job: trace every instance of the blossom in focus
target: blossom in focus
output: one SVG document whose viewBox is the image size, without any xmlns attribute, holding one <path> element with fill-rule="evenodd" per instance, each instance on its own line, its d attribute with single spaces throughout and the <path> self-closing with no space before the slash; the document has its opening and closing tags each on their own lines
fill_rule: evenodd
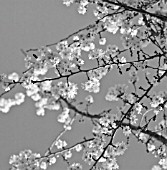
<svg viewBox="0 0 167 170">
<path fill-rule="evenodd" d="M 129 126 L 125 126 L 124 128 L 123 126 L 123 132 L 125 136 L 129 136 L 131 134 L 131 130 Z"/>
<path fill-rule="evenodd" d="M 38 169 L 40 165 L 39 161 L 38 161 L 40 157 L 41 157 L 39 153 L 32 153 L 32 151 L 30 150 L 26 150 L 22 151 L 19 151 L 21 152 L 17 155 L 12 155 L 9 160 L 9 164 L 12 165 L 12 168 L 20 170 L 25 169 L 29 169 L 27 168 L 34 169 Z"/>
<path fill-rule="evenodd" d="M 61 141 L 63 140 L 60 139 L 56 140 L 55 144 L 57 147 L 57 149 L 61 149 L 66 146 L 67 146 L 67 145 L 66 141 Z"/>
<path fill-rule="evenodd" d="M 89 96 L 86 96 L 85 100 L 89 103 L 93 103 L 94 101 L 93 96 L 91 95 L 87 95 Z"/>
<path fill-rule="evenodd" d="M 159 164 L 161 165 L 163 169 L 167 169 L 167 158 L 162 158 L 164 159 L 160 159 Z"/>
</svg>

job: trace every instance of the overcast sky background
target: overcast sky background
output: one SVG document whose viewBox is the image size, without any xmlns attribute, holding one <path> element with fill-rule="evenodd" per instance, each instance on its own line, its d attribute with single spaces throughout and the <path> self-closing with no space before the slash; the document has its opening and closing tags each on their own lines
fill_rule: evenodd
<svg viewBox="0 0 167 170">
<path fill-rule="evenodd" d="M 69 8 L 63 6 L 61 0 L 0 0 L 0 52 L 1 50 L 0 59 L 0 73 L 8 73 L 16 72 L 20 73 L 25 70 L 24 63 L 24 57 L 20 50 L 21 48 L 25 49 L 34 48 L 58 41 L 81 28 L 86 26 L 96 19 L 92 13 L 92 7 L 89 8 L 89 12 L 84 16 L 77 14 L 77 6 L 75 5 Z M 61 125 L 55 120 L 59 112 L 49 112 L 45 117 L 40 118 L 35 115 L 35 106 L 31 99 L 27 97 L 25 103 L 18 107 L 13 107 L 9 113 L 5 114 L 0 114 L 0 170 L 6 170 L 9 168 L 8 161 L 11 154 L 18 154 L 21 150 L 30 149 L 34 152 L 44 153 L 55 137 L 62 129 Z M 157 160 L 153 156 L 146 153 L 145 148 L 141 143 L 137 143 L 136 139 L 131 139 L 131 146 L 123 156 L 118 158 L 118 161 L 120 166 L 120 170 L 151 170 L 152 165 L 156 164 Z M 118 83 L 128 83 L 127 80 L 126 75 L 121 76 L 116 72 L 112 72 L 109 76 L 104 78 L 101 83 L 102 85 L 102 92 L 92 96 L 95 96 L 95 105 L 90 109 L 94 113 L 102 111 L 105 107 L 113 106 L 113 110 L 116 107 L 115 103 L 105 102 L 104 97 L 107 92 L 106 88 Z M 86 121 L 85 124 L 80 125 L 74 124 L 75 132 L 71 131 L 63 138 L 70 142 L 69 143 L 74 144 L 75 141 L 80 141 L 84 137 L 80 134 L 86 134 L 90 135 L 91 127 Z M 63 165 L 61 160 L 58 160 L 57 164 L 49 169 L 58 170 L 66 170 L 66 164 Z M 111 35 L 107 37 L 112 44 L 120 45 L 120 41 L 118 41 L 119 35 Z M 11 93 L 6 95 L 5 98 L 12 97 L 16 92 L 25 91 L 21 86 L 17 86 Z M 82 82 L 87 80 L 80 75 L 71 80 L 78 82 Z M 81 91 L 78 97 L 81 99 L 89 93 Z M 116 141 L 121 141 L 121 135 L 116 136 Z"/>
</svg>

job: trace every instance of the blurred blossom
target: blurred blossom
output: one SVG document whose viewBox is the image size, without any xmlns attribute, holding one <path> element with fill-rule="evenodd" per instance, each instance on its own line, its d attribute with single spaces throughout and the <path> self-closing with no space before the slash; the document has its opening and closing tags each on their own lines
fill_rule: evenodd
<svg viewBox="0 0 167 170">
<path fill-rule="evenodd" d="M 167 169 L 167 158 L 162 158 L 164 159 L 160 159 L 159 164 L 161 165 L 163 169 Z"/>
<path fill-rule="evenodd" d="M 80 4 L 77 10 L 78 10 L 78 13 L 83 15 L 87 12 L 87 8 L 85 6 L 81 5 Z"/>
<path fill-rule="evenodd" d="M 52 81 L 43 81 L 45 82 L 41 82 L 41 87 L 43 91 L 50 91 L 51 89 L 51 85 Z M 44 79 L 47 79 L 47 77 L 44 77 Z"/>
<path fill-rule="evenodd" d="M 88 71 L 88 75 L 90 79 L 94 79 L 92 78 L 99 80 L 104 76 L 106 76 L 106 74 L 107 74 L 109 70 L 108 67 L 99 67 L 99 68 L 92 70 Z"/>
<path fill-rule="evenodd" d="M 125 142 L 122 141 L 121 143 L 119 142 L 115 144 L 116 146 L 116 148 L 114 148 L 114 155 L 119 156 L 119 155 L 123 155 L 125 151 L 126 149 L 127 151 L 127 144 L 126 146 Z"/>
<path fill-rule="evenodd" d="M 25 94 L 21 93 L 16 93 L 15 96 L 15 101 L 17 105 L 19 105 L 23 103 L 25 99 Z"/>
<path fill-rule="evenodd" d="M 53 155 L 53 157 L 49 158 L 49 165 L 52 165 L 56 163 L 56 159 Z"/>
<path fill-rule="evenodd" d="M 143 22 L 143 17 L 140 17 L 138 20 L 138 24 L 141 25 L 145 25 L 144 20 Z"/>
<path fill-rule="evenodd" d="M 31 84 L 31 85 L 24 87 L 27 89 L 26 92 L 27 96 L 31 96 L 30 97 L 33 95 L 38 94 L 36 93 L 40 91 L 40 90 L 38 86 L 36 85 L 38 84 Z"/>
<path fill-rule="evenodd" d="M 26 150 L 22 151 L 19 151 L 21 152 L 17 155 L 12 155 L 9 160 L 9 164 L 12 165 L 12 168 L 20 170 L 31 169 L 37 170 L 39 167 L 39 163 L 38 159 L 41 157 L 39 153 L 38 154 L 36 153 L 32 153 L 32 151 L 30 150 Z"/>
<path fill-rule="evenodd" d="M 87 95 L 89 96 L 86 96 L 85 100 L 89 102 L 87 103 L 93 103 L 94 101 L 93 97 L 91 95 Z"/>
<path fill-rule="evenodd" d="M 48 164 L 46 162 L 42 161 L 40 164 L 40 168 L 43 170 L 46 170 L 48 168 Z"/>
<path fill-rule="evenodd" d="M 12 73 L 8 75 L 8 79 L 16 82 L 19 80 L 19 75 L 15 72 Z"/>
<path fill-rule="evenodd" d="M 69 151 L 65 151 L 64 155 L 65 159 L 68 159 L 72 157 L 72 153 L 69 149 Z"/>
<path fill-rule="evenodd" d="M 56 104 L 49 104 L 44 106 L 44 108 L 46 108 L 50 110 L 59 110 L 60 108 L 60 104 L 58 103 L 54 103 Z"/>
<path fill-rule="evenodd" d="M 2 83 L 5 79 L 7 76 L 7 75 L 3 73 L 1 74 L 0 75 L 0 83 Z"/>
<path fill-rule="evenodd" d="M 75 35 L 74 37 L 73 35 L 73 41 L 78 41 L 79 40 L 79 36 Z"/>
<path fill-rule="evenodd" d="M 31 97 L 34 101 L 38 101 L 42 98 L 41 97 L 38 93 L 34 93 L 36 94 L 31 95 Z"/>
<path fill-rule="evenodd" d="M 8 104 L 8 101 L 6 99 L 2 98 L 0 100 L 0 111 L 4 113 L 10 112 L 9 111 L 11 106 L 9 102 Z"/>
<path fill-rule="evenodd" d="M 2 87 L 6 92 L 10 90 L 11 89 L 8 82 L 3 81 L 2 83 Z"/>
<path fill-rule="evenodd" d="M 44 108 L 38 108 L 36 111 L 36 115 L 39 116 L 44 116 L 45 115 L 45 111 Z"/>
<path fill-rule="evenodd" d="M 47 104 L 48 98 L 42 98 L 37 102 L 36 101 L 35 106 L 41 108 L 45 105 Z"/>
<path fill-rule="evenodd" d="M 63 4 L 67 6 L 68 7 L 75 1 L 73 0 L 63 0 Z"/>
<path fill-rule="evenodd" d="M 131 134 L 131 130 L 129 126 L 125 126 L 124 128 L 123 126 L 123 132 L 125 136 L 129 136 Z"/>
</svg>

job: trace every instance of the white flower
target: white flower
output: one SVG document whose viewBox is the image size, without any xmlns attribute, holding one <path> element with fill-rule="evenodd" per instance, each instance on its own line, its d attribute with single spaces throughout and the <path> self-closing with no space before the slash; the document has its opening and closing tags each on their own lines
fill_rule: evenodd
<svg viewBox="0 0 167 170">
<path fill-rule="evenodd" d="M 55 157 L 51 157 L 50 159 L 49 157 L 49 165 L 52 165 L 56 163 L 56 158 Z"/>
<path fill-rule="evenodd" d="M 138 119 L 137 116 L 133 114 L 133 115 L 130 116 L 130 121 L 133 126 L 134 123 L 135 125 Z"/>
<path fill-rule="evenodd" d="M 100 38 L 99 41 L 100 46 L 101 45 L 105 45 L 106 43 L 106 38 Z"/>
<path fill-rule="evenodd" d="M 50 110 L 59 110 L 60 108 L 60 104 L 58 103 L 53 104 L 51 106 L 51 104 L 49 105 L 45 105 L 44 108 L 46 108 Z"/>
<path fill-rule="evenodd" d="M 82 170 L 82 165 L 79 163 L 74 163 L 70 165 L 67 169 L 68 170 Z"/>
<path fill-rule="evenodd" d="M 161 77 L 165 72 L 166 69 L 167 71 L 167 64 L 164 64 L 163 66 L 159 68 L 159 70 L 160 68 L 159 73 Z M 161 71 L 161 69 L 162 69 L 162 70 Z M 164 71 L 163 72 L 163 70 L 164 70 Z"/>
<path fill-rule="evenodd" d="M 63 4 L 67 6 L 68 7 L 75 1 L 73 0 L 63 0 Z"/>
<path fill-rule="evenodd" d="M 85 97 L 85 100 L 89 103 L 93 103 L 94 101 L 93 96 L 91 95 L 89 95 Z"/>
<path fill-rule="evenodd" d="M 147 136 L 146 134 L 142 133 L 139 134 L 139 139 L 143 141 L 144 143 L 147 142 L 148 137 Z"/>
<path fill-rule="evenodd" d="M 31 96 L 37 93 L 39 90 L 38 86 L 36 84 L 32 84 L 26 87 L 27 88 L 26 92 L 27 96 Z"/>
<path fill-rule="evenodd" d="M 125 57 L 123 57 L 125 56 L 121 57 L 120 62 L 122 63 L 121 66 L 124 66 L 126 64 L 122 64 L 127 62 Z"/>
<path fill-rule="evenodd" d="M 112 21 L 109 21 L 105 22 L 105 24 L 104 28 L 107 28 L 107 31 L 111 33 L 116 34 L 116 32 L 117 32 L 119 28 L 117 24 L 117 22 Z"/>
<path fill-rule="evenodd" d="M 85 83 L 82 83 L 81 87 L 85 90 L 91 92 L 98 93 L 100 90 L 99 85 L 100 87 L 100 83 L 99 80 L 98 80 L 94 78 Z"/>
<path fill-rule="evenodd" d="M 9 80 L 12 80 L 16 82 L 19 80 L 19 75 L 15 72 L 14 72 L 8 75 L 8 77 Z"/>
<path fill-rule="evenodd" d="M 34 94 L 30 97 L 35 101 L 39 101 L 41 98 L 41 96 L 37 93 Z"/>
<path fill-rule="evenodd" d="M 71 120 L 71 118 L 69 116 L 69 112 L 70 108 L 69 110 L 66 106 L 66 108 L 64 108 L 62 113 L 58 115 L 57 120 L 59 121 L 57 122 L 64 123 L 68 124 Z"/>
<path fill-rule="evenodd" d="M 162 170 L 160 166 L 158 165 L 154 165 L 151 170 Z"/>
<path fill-rule="evenodd" d="M 160 159 L 159 164 L 161 165 L 163 169 L 167 169 L 167 158 L 162 158 L 164 159 Z"/>
<path fill-rule="evenodd" d="M 51 89 L 51 85 L 52 81 L 43 81 L 45 82 L 41 82 L 43 92 L 44 91 L 50 91 Z M 47 77 L 44 77 L 45 80 Z"/>
<path fill-rule="evenodd" d="M 36 111 L 36 115 L 39 116 L 44 116 L 45 115 L 45 111 L 44 108 L 38 108 Z"/>
<path fill-rule="evenodd" d="M 72 157 L 72 153 L 69 149 L 69 151 L 66 151 L 64 154 L 65 159 L 71 158 Z"/>
<path fill-rule="evenodd" d="M 57 118 L 57 121 L 61 123 L 65 123 L 66 119 L 67 119 L 66 116 L 66 115 L 59 114 Z"/>
<path fill-rule="evenodd" d="M 150 152 L 154 150 L 155 149 L 155 145 L 153 145 L 149 143 L 148 142 L 147 148 L 148 146 L 148 151 Z"/>
<path fill-rule="evenodd" d="M 79 5 L 78 9 L 78 13 L 83 15 L 87 12 L 87 8 L 84 6 L 83 5 Z"/>
<path fill-rule="evenodd" d="M 145 23 L 143 21 L 143 17 L 140 17 L 138 20 L 138 24 L 140 25 L 144 25 Z"/>
<path fill-rule="evenodd" d="M 21 93 L 16 93 L 15 96 L 15 102 L 18 106 L 19 105 L 24 102 L 25 98 L 25 95 L 24 94 L 20 92 Z"/>
<path fill-rule="evenodd" d="M 79 152 L 82 150 L 82 145 L 81 144 L 77 144 L 75 147 L 76 151 Z"/>
<path fill-rule="evenodd" d="M 41 169 L 46 170 L 48 166 L 46 162 L 41 162 L 40 167 Z"/>
</svg>

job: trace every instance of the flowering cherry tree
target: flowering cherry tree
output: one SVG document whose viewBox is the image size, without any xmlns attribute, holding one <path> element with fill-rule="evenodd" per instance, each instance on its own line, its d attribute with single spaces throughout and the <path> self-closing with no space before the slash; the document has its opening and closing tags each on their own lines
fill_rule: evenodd
<svg viewBox="0 0 167 170">
<path fill-rule="evenodd" d="M 93 13 L 95 17 L 95 22 L 71 34 L 67 37 L 56 43 L 45 45 L 36 49 L 20 50 L 24 56 L 26 70 L 20 75 L 15 72 L 8 74 L 4 73 L 0 75 L 0 83 L 4 91 L 0 95 L 0 110 L 3 114 L 9 112 L 11 107 L 17 105 L 21 105 L 25 100 L 25 96 L 29 97 L 34 101 L 37 115 L 43 118 L 48 110 L 61 113 L 57 115 L 57 121 L 63 125 L 63 130 L 54 140 L 43 155 L 34 152 L 30 149 L 26 149 L 10 156 L 9 163 L 11 166 L 10 170 L 33 170 L 48 169 L 61 158 L 67 163 L 67 170 L 79 170 L 83 169 L 83 165 L 77 161 L 73 162 L 70 160 L 75 152 L 80 152 L 83 161 L 89 166 L 89 170 L 109 170 L 120 169 L 116 159 L 125 153 L 130 146 L 129 142 L 132 136 L 139 142 L 145 146 L 147 152 L 154 155 L 159 161 L 157 165 L 153 165 L 151 170 L 156 170 L 167 169 L 167 157 L 166 153 L 167 141 L 167 122 L 166 118 L 167 100 L 167 90 L 165 89 L 157 92 L 153 90 L 160 85 L 165 79 L 167 75 L 167 4 L 166 0 L 62 0 L 62 3 L 68 7 L 73 4 L 77 4 L 77 12 L 82 15 L 86 14 L 89 5 L 95 5 L 95 9 Z M 128 73 L 129 77 L 128 84 L 115 84 L 115 86 L 109 87 L 104 99 L 108 102 L 113 103 L 118 103 L 117 112 L 113 112 L 112 107 L 101 112 L 97 113 L 92 113 L 89 109 L 94 103 L 94 96 L 100 92 L 101 83 L 103 78 L 108 76 L 115 68 L 118 73 L 123 75 Z M 92 125 L 92 137 L 83 136 L 83 141 L 78 141 L 71 146 L 61 137 L 66 133 L 72 131 L 74 122 L 78 121 L 79 117 L 79 123 L 88 119 Z M 108 44 L 104 33 L 115 34 L 119 33 L 122 44 L 120 47 L 114 44 Z M 87 81 L 77 84 L 70 80 L 70 78 L 81 73 L 85 74 Z M 14 98 L 7 98 L 4 96 L 17 86 L 22 86 L 25 91 L 16 93 Z M 85 61 L 82 56 L 85 51 L 88 59 L 95 62 L 96 66 L 84 69 Z M 82 101 L 78 101 L 76 97 L 81 88 L 89 94 Z M 122 131 L 126 140 L 117 142 L 113 142 L 118 130 Z M 46 73 L 51 70 L 54 70 L 55 77 L 45 77 Z M 140 80 L 143 76 L 147 86 L 143 86 Z M 153 51 L 151 55 L 147 50 L 148 47 L 152 47 Z M 103 48 L 97 48 L 96 39 Z M 150 127 L 151 122 L 155 122 L 156 126 Z M 81 105 L 85 109 L 80 109 Z M 127 58 L 125 54 L 129 54 Z M 142 71 L 142 75 L 138 74 Z"/>
</svg>

